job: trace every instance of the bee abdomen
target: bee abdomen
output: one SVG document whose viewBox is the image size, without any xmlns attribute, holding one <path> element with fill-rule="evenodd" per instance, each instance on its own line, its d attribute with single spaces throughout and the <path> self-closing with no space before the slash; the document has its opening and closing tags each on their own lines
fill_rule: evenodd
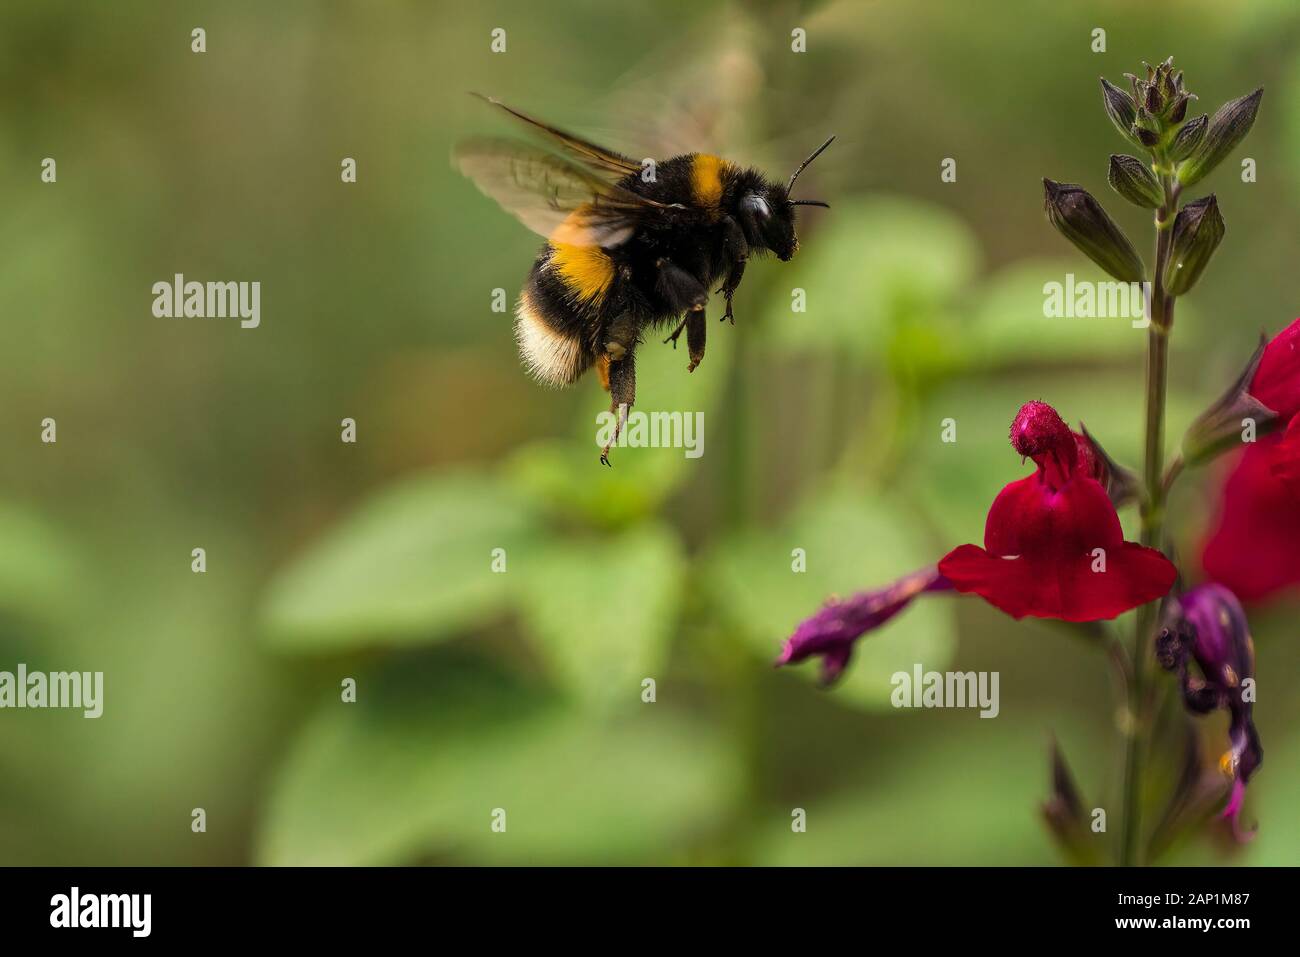
<svg viewBox="0 0 1300 957">
<path fill-rule="evenodd" d="M 515 334 L 521 357 L 530 374 L 543 383 L 558 387 L 566 386 L 577 380 L 590 364 L 590 357 L 584 349 L 579 335 L 571 328 L 567 330 L 548 320 L 547 310 L 554 307 L 549 304 L 538 304 L 531 284 L 521 294 L 516 311 Z"/>
</svg>

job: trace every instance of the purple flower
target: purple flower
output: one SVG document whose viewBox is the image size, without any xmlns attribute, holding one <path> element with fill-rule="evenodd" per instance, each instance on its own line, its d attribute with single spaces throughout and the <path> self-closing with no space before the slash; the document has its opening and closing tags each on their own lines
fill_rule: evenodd
<svg viewBox="0 0 1300 957">
<path fill-rule="evenodd" d="M 1221 708 L 1230 712 L 1229 747 L 1220 760 L 1220 767 L 1233 781 L 1230 797 L 1221 815 L 1230 822 L 1237 840 L 1248 840 L 1254 833 L 1242 834 L 1238 825 L 1247 783 L 1262 761 L 1262 748 L 1251 716 L 1255 698 L 1254 651 L 1246 616 L 1233 592 L 1220 585 L 1207 583 L 1168 601 L 1156 647 L 1158 661 L 1167 670 L 1177 672 L 1187 710 L 1199 716 Z M 1194 661 L 1202 677 L 1197 678 L 1189 672 L 1189 661 Z"/>
<path fill-rule="evenodd" d="M 909 605 L 913 599 L 924 592 L 950 590 L 953 586 L 939 573 L 936 565 L 931 565 L 910 574 L 879 590 L 859 593 L 844 601 L 833 599 L 814 615 L 800 623 L 795 632 L 784 644 L 777 666 L 799 662 L 816 655 L 822 656 L 821 680 L 825 685 L 834 682 L 842 673 L 850 658 L 855 641 L 866 633 L 879 627 Z"/>
</svg>

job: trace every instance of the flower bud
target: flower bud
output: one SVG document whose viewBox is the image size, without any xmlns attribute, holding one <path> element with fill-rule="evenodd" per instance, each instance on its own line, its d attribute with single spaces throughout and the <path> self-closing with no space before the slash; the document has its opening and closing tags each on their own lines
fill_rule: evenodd
<svg viewBox="0 0 1300 957">
<path fill-rule="evenodd" d="M 1174 162 L 1178 162 L 1188 157 L 1199 145 L 1204 137 L 1208 124 L 1208 116 L 1203 114 L 1182 125 L 1175 137 L 1169 149 L 1170 159 Z"/>
<path fill-rule="evenodd" d="M 1042 815 L 1058 844 L 1073 864 L 1096 865 L 1100 863 L 1100 856 L 1083 800 L 1059 745 L 1053 737 L 1050 750 L 1051 770 L 1051 794 L 1041 807 Z"/>
<path fill-rule="evenodd" d="M 1141 258 L 1121 229 L 1110 218 L 1096 199 L 1079 185 L 1063 184 L 1045 179 L 1045 211 L 1050 222 L 1095 263 L 1116 279 L 1125 282 L 1142 282 L 1144 269 Z"/>
<path fill-rule="evenodd" d="M 1194 94 L 1180 94 L 1171 104 L 1168 110 L 1167 119 L 1171 124 L 1181 124 L 1185 119 L 1188 106 L 1190 101 L 1197 98 Z"/>
<path fill-rule="evenodd" d="M 1147 112 L 1154 116 L 1158 116 L 1163 112 L 1164 102 L 1158 83 L 1152 83 L 1146 88 L 1145 105 Z"/>
<path fill-rule="evenodd" d="M 1101 81 L 1103 96 L 1103 104 L 1110 119 L 1123 136 L 1132 143 L 1139 144 L 1139 140 L 1133 131 L 1133 127 L 1136 117 L 1136 106 L 1132 98 L 1125 92 L 1102 77 Z"/>
<path fill-rule="evenodd" d="M 1166 101 L 1171 101 L 1179 94 L 1180 90 L 1174 80 L 1172 57 L 1169 57 L 1161 66 L 1159 73 L 1159 84 L 1162 95 Z"/>
<path fill-rule="evenodd" d="M 1134 157 L 1121 154 L 1113 154 L 1110 158 L 1108 180 L 1113 189 L 1123 197 L 1138 206 L 1150 209 L 1159 208 L 1164 202 L 1163 190 L 1159 182 L 1145 163 Z"/>
<path fill-rule="evenodd" d="M 1261 88 L 1248 95 L 1229 102 L 1220 108 L 1209 121 L 1208 128 L 1201 143 L 1191 155 L 1179 168 L 1178 177 L 1183 186 L 1189 186 L 1197 182 L 1213 170 L 1248 134 L 1254 122 L 1263 92 Z"/>
<path fill-rule="evenodd" d="M 1187 204 L 1178 214 L 1173 224 L 1169 254 L 1164 267 L 1163 281 L 1166 292 L 1175 296 L 1183 295 L 1193 287 L 1224 236 L 1225 227 L 1217 206 L 1216 196 L 1211 195 Z"/>
</svg>

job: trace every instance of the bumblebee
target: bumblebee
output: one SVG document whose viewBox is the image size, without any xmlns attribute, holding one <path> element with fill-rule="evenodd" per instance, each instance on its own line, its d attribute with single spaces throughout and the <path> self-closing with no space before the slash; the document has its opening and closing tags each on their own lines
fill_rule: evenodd
<svg viewBox="0 0 1300 957">
<path fill-rule="evenodd" d="M 714 155 L 690 153 L 658 162 L 639 162 L 551 126 L 491 98 L 482 97 L 544 138 L 550 150 L 511 140 L 479 139 L 460 144 L 453 157 L 457 166 L 478 188 L 547 240 L 532 267 L 516 306 L 515 335 L 524 365 L 537 380 L 556 387 L 568 386 L 594 365 L 616 416 L 614 434 L 599 456 L 605 465 L 635 400 L 635 353 L 646 329 L 673 329 L 663 342 L 674 345 L 685 330 L 690 373 L 704 357 L 709 290 L 718 282 L 726 307 L 720 319 L 735 324 L 732 302 L 750 256 L 769 252 L 786 262 L 796 253 L 795 206 L 829 206 L 825 202 L 790 198 L 797 176 L 835 140 L 831 136 L 794 170 L 785 185 Z"/>
</svg>

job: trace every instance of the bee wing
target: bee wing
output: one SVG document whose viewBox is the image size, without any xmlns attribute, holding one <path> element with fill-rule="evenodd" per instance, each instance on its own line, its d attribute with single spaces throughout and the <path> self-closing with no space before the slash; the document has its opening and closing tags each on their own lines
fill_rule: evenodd
<svg viewBox="0 0 1300 957">
<path fill-rule="evenodd" d="M 560 147 L 563 152 L 598 174 L 616 181 L 630 174 L 640 173 L 641 165 L 628 157 L 556 128 L 490 97 L 474 94 L 489 104 L 497 107 L 548 137 Z"/>
<path fill-rule="evenodd" d="M 612 247 L 625 242 L 646 218 L 679 207 L 659 203 L 625 189 L 564 158 L 529 145 L 508 140 L 478 139 L 459 144 L 452 157 L 460 171 L 475 182 L 480 190 L 518 218 L 528 228 L 555 243 Z"/>
</svg>

